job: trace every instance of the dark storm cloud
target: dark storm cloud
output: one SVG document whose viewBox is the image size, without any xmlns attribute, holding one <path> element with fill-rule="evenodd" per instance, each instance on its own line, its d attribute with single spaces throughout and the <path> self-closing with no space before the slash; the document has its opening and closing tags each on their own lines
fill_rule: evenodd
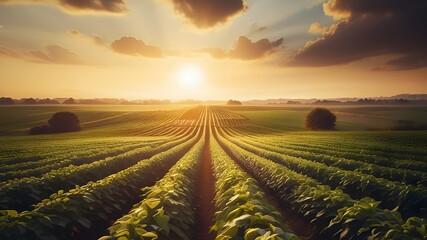
<svg viewBox="0 0 427 240">
<path fill-rule="evenodd" d="M 277 40 L 272 42 L 267 39 L 262 39 L 256 42 L 252 42 L 250 39 L 245 36 L 240 36 L 235 43 L 232 49 L 226 51 L 222 49 L 214 48 L 206 48 L 201 51 L 211 54 L 212 57 L 219 58 L 227 58 L 225 57 L 244 60 L 251 60 L 260 59 L 275 52 L 281 48 L 283 41 L 283 37 Z"/>
<path fill-rule="evenodd" d="M 308 43 L 285 65 L 308 66 L 327 66 L 345 64 L 368 57 L 387 55 L 396 55 L 382 66 L 374 68 L 378 70 L 403 70 L 427 67 L 427 1 L 423 0 L 330 0 L 324 4 L 325 12 L 339 21 L 332 25 L 317 39 Z"/>
<path fill-rule="evenodd" d="M 116 13 L 126 12 L 126 3 L 122 0 L 58 0 L 54 1 L 51 1 L 67 9 L 75 11 L 79 11 L 83 10 L 90 11 L 98 11 Z M 24 2 L 31 3 L 43 3 L 42 1 L 34 0 L 0 0 L 0 3 L 20 3 Z"/>
<path fill-rule="evenodd" d="M 182 15 L 190 21 L 194 26 L 201 28 L 207 28 L 212 27 L 220 23 L 226 22 L 229 18 L 238 14 L 242 12 L 247 8 L 245 0 L 170 0 L 173 5 L 176 12 Z"/>
<path fill-rule="evenodd" d="M 120 39 L 116 40 L 111 43 L 111 49 L 119 53 L 134 56 L 141 56 L 151 58 L 160 58 L 164 56 L 162 50 L 158 47 L 145 44 L 144 40 L 137 39 L 134 37 L 121 37 Z"/>
<path fill-rule="evenodd" d="M 54 45 L 47 45 L 44 50 L 33 51 L 29 52 L 36 62 L 46 63 L 61 64 L 83 64 L 78 55 L 72 52 L 67 49 L 60 46 Z"/>
</svg>

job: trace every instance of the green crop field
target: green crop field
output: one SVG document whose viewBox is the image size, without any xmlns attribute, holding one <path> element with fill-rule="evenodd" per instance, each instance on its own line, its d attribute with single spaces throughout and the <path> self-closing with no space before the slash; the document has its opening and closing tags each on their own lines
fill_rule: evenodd
<svg viewBox="0 0 427 240">
<path fill-rule="evenodd" d="M 341 106 L 329 107 L 337 116 L 336 129 L 331 131 L 305 131 L 304 120 L 312 106 L 195 106 L 187 105 L 147 106 L 35 106 L 0 106 L 0 239 L 170 239 L 231 240 L 304 239 L 427 239 L 427 130 L 389 131 L 400 121 L 427 122 L 427 106 Z M 60 111 L 71 111 L 78 116 L 82 130 L 78 132 L 40 135 L 27 135 L 31 127 L 45 124 L 52 115 Z"/>
</svg>

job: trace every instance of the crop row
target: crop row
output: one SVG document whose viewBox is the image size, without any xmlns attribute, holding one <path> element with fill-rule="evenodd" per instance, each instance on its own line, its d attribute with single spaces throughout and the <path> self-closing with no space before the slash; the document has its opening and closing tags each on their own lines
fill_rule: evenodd
<svg viewBox="0 0 427 240">
<path fill-rule="evenodd" d="M 121 214 L 133 204 L 141 192 L 141 188 L 152 185 L 159 178 L 165 174 L 167 170 L 171 167 L 197 142 L 200 137 L 200 129 L 197 134 L 183 143 L 165 150 L 144 161 L 140 161 L 135 165 L 96 182 L 90 182 L 81 187 L 77 186 L 66 193 L 62 190 L 37 204 L 32 211 L 25 211 L 21 213 L 11 210 L 5 210 L 1 211 L 0 222 L 0 239 L 68 239 L 73 237 L 90 238 L 109 222 Z"/>
<path fill-rule="evenodd" d="M 338 136 L 330 135 L 279 134 L 266 137 L 259 133 L 247 134 L 247 129 L 237 130 L 236 127 L 233 131 L 244 135 L 252 140 L 264 142 L 270 140 L 272 145 L 277 146 L 284 147 L 288 149 L 311 152 L 317 154 L 323 154 L 355 160 L 375 164 L 380 166 L 389 167 L 427 172 L 427 168 L 425 147 L 419 147 L 409 151 L 407 146 L 402 148 L 406 139 L 405 135 L 400 138 L 404 139 L 399 141 L 399 145 L 390 150 L 390 140 L 381 142 L 371 139 L 375 136 L 365 135 L 368 133 L 358 134 L 344 134 L 340 133 Z M 412 144 L 414 144 L 418 141 L 413 141 Z M 371 149 L 375 146 L 375 151 Z"/>
<path fill-rule="evenodd" d="M 225 127 L 229 127 L 246 126 L 248 123 L 248 119 L 242 116 L 232 112 L 224 110 L 218 107 L 212 107 L 213 115 L 217 122 L 217 126 Z"/>
<path fill-rule="evenodd" d="M 166 117 L 151 124 L 143 127 L 138 131 L 139 133 L 140 134 L 152 136 L 171 135 L 175 135 L 179 134 L 181 129 L 177 128 L 174 124 L 177 120 L 184 112 L 185 111 L 179 111 L 179 113 L 172 116 Z"/>
<path fill-rule="evenodd" d="M 234 134 L 229 134 L 243 143 L 250 144 L 256 147 L 281 154 L 282 155 L 301 158 L 325 164 L 332 167 L 337 167 L 344 170 L 357 171 L 366 174 L 372 175 L 376 177 L 388 179 L 394 181 L 402 182 L 414 185 L 420 184 L 426 186 L 427 186 L 427 173 L 411 170 L 379 166 L 377 165 L 345 158 L 341 158 L 324 154 L 320 154 L 307 151 L 295 150 L 287 148 L 282 145 L 278 146 L 274 143 L 278 141 L 278 138 L 274 137 L 270 139 L 263 140 L 265 141 L 249 139 L 247 137 Z M 228 133 L 231 131 L 229 130 L 224 130 Z"/>
<path fill-rule="evenodd" d="M 252 138 L 262 140 L 277 136 L 279 141 L 275 144 L 283 144 L 291 148 L 295 148 L 303 150 L 324 151 L 331 151 L 327 154 L 356 159 L 362 161 L 366 160 L 375 161 L 379 164 L 384 164 L 387 166 L 390 164 L 389 159 L 400 160 L 395 163 L 404 167 L 413 168 L 409 162 L 405 164 L 405 160 L 409 159 L 418 164 L 424 163 L 424 168 L 426 159 L 425 152 L 426 145 L 421 143 L 426 139 L 421 133 L 419 137 L 417 133 L 395 132 L 391 135 L 387 133 L 357 132 L 323 133 L 318 134 L 292 133 L 285 134 L 274 131 L 266 138 L 262 131 L 254 128 L 234 128 L 237 130 Z M 341 152 L 333 154 L 337 150 L 342 150 Z"/>
<path fill-rule="evenodd" d="M 321 233 L 324 239 L 331 239 L 335 238 L 348 239 L 366 239 L 369 237 L 377 239 L 422 239 L 425 235 L 425 230 L 427 223 L 423 218 L 411 217 L 405 222 L 402 218 L 399 212 L 391 210 L 382 210 L 377 207 L 379 203 L 370 198 L 365 198 L 358 200 L 352 199 L 349 195 L 344 193 L 339 189 L 332 190 L 329 186 L 320 184 L 319 182 L 308 177 L 295 173 L 282 165 L 271 161 L 238 147 L 226 139 L 220 134 L 216 134 L 220 143 L 225 150 L 260 182 L 272 190 L 283 201 L 289 203 L 293 206 L 293 210 L 315 223 L 323 229 Z"/>
<path fill-rule="evenodd" d="M 18 144 L 9 145 L 13 154 L 9 157 L 0 161 L 0 172 L 2 173 L 11 170 L 19 170 L 26 167 L 32 167 L 32 164 L 37 164 L 38 161 L 42 161 L 46 159 L 54 159 L 75 155 L 84 155 L 74 151 L 70 152 L 70 148 L 85 152 L 88 151 L 95 151 L 96 149 L 111 148 L 123 146 L 123 141 L 99 141 L 83 140 L 82 143 L 75 143 L 72 141 L 65 141 L 65 143 L 58 143 L 52 144 L 52 142 L 48 141 L 42 143 L 34 144 L 30 142 L 25 143 L 25 148 Z M 4 155 L 4 150 L 2 150 L 1 155 Z"/>
<path fill-rule="evenodd" d="M 215 222 L 211 229 L 216 233 L 216 239 L 226 239 L 237 240 L 243 238 L 247 240 L 264 239 L 282 239 L 293 240 L 298 238 L 287 226 L 283 224 L 284 221 L 280 213 L 268 201 L 264 194 L 257 185 L 256 181 L 239 168 L 237 164 L 227 155 L 214 138 L 211 138 L 210 145 L 214 173 L 216 181 L 216 189 L 215 206 L 216 210 L 215 217 Z"/>
<path fill-rule="evenodd" d="M 109 236 L 102 237 L 101 239 L 159 239 L 191 239 L 194 226 L 194 193 L 193 191 L 196 179 L 196 173 L 201 160 L 202 150 L 205 143 L 203 136 L 195 146 L 182 158 L 173 166 L 165 176 L 153 186 L 144 189 L 144 199 L 133 207 L 130 212 L 119 219 L 109 228 Z"/>
<path fill-rule="evenodd" d="M 95 181 L 129 167 L 144 159 L 148 158 L 156 154 L 164 151 L 172 147 L 187 141 L 195 135 L 197 131 L 193 131 L 184 137 L 161 145 L 155 148 L 148 146 L 101 160 L 89 164 L 85 164 L 77 166 L 71 165 L 67 167 L 52 171 L 39 178 L 33 177 L 17 179 L 8 182 L 0 188 L 0 209 L 14 209 L 20 211 L 29 209 L 31 205 L 38 202 L 47 197 L 54 192 L 61 190 L 67 191 L 77 185 L 85 184 L 89 181 Z"/>
<path fill-rule="evenodd" d="M 5 181 L 16 178 L 31 177 L 37 177 L 50 171 L 64 167 L 65 167 L 71 164 L 75 166 L 87 164 L 112 156 L 123 154 L 127 152 L 147 146 L 150 146 L 154 148 L 158 146 L 160 142 L 152 142 L 146 143 L 142 142 L 144 143 L 131 144 L 124 146 L 106 149 L 102 148 L 96 148 L 95 147 L 96 151 L 84 152 L 78 156 L 74 156 L 67 158 L 62 158 L 62 160 L 57 158 L 50 158 L 38 161 L 31 168 L 27 169 L 18 169 L 13 171 L 9 171 L 4 173 L 0 173 L 0 181 Z"/>
<path fill-rule="evenodd" d="M 327 166 L 323 164 L 306 160 L 302 158 L 283 155 L 264 148 L 260 148 L 240 141 L 234 138 L 226 138 L 238 146 L 244 149 L 283 165 L 290 169 L 313 178 L 324 184 L 331 186 L 333 188 L 339 187 L 350 194 L 353 198 L 360 198 L 368 196 L 381 201 L 383 207 L 391 209 L 399 207 L 399 211 L 407 216 L 417 215 L 425 218 L 427 215 L 423 210 L 427 204 L 427 189 L 422 186 L 414 186 L 392 181 L 353 171 L 348 171 L 333 167 Z"/>
</svg>

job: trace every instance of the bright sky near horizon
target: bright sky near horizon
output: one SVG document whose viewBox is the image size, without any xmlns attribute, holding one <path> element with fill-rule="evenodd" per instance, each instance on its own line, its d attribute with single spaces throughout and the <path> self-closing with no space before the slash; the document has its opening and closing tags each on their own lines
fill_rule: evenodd
<svg viewBox="0 0 427 240">
<path fill-rule="evenodd" d="M 313 98 L 388 96 L 403 93 L 427 93 L 427 5 L 425 0 L 396 0 L 391 3 L 384 0 L 207 0 L 39 0 L 0 0 L 0 96 L 19 98 L 26 97 L 67 97 L 84 98 L 107 97 L 134 99 L 184 99 L 191 98 L 203 100 L 287 98 Z"/>
</svg>

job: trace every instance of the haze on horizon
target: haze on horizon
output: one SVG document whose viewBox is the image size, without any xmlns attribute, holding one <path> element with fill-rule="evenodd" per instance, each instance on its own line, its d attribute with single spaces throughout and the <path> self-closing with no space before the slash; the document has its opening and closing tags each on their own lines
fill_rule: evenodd
<svg viewBox="0 0 427 240">
<path fill-rule="evenodd" d="M 287 98 L 314 98 L 389 96 L 404 93 L 427 93 L 427 2 L 423 0 L 397 0 L 392 2 L 384 0 L 267 0 L 210 0 L 206 1 L 190 0 L 186 1 L 174 0 L 89 0 L 85 1 L 71 0 L 0 0 L 0 95 L 14 98 L 31 97 L 39 98 L 71 96 L 77 98 L 107 97 L 133 99 L 184 99 L 191 98 L 203 100 Z"/>
</svg>

